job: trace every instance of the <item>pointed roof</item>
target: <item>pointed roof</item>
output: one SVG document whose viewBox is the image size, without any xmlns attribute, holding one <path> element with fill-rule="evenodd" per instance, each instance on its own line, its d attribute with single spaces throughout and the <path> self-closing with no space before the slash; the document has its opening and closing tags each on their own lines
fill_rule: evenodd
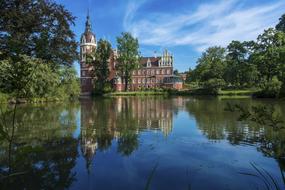
<svg viewBox="0 0 285 190">
<path fill-rule="evenodd" d="M 85 32 L 91 32 L 91 23 L 89 14 L 89 10 L 88 8 L 87 19 L 85 25 Z"/>
<path fill-rule="evenodd" d="M 92 32 L 91 23 L 89 14 L 89 10 L 88 9 L 87 18 L 85 24 L 85 31 L 82 35 L 81 38 L 80 42 L 81 40 L 81 43 L 96 43 L 96 37 Z M 83 40 L 83 36 L 85 40 L 84 42 Z"/>
</svg>

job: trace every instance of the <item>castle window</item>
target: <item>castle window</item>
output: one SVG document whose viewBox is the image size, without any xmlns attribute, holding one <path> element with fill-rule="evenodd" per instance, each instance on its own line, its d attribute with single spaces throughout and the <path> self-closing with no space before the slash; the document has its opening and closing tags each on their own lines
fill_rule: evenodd
<svg viewBox="0 0 285 190">
<path fill-rule="evenodd" d="M 168 74 L 170 74 L 170 70 L 168 68 L 167 73 Z"/>
<path fill-rule="evenodd" d="M 86 72 L 85 74 L 85 71 L 82 71 L 82 76 L 85 76 Z"/>
<path fill-rule="evenodd" d="M 162 73 L 160 74 L 165 74 L 165 70 L 163 69 L 162 68 Z"/>
<path fill-rule="evenodd" d="M 141 70 L 138 70 L 138 75 L 141 75 Z"/>
<path fill-rule="evenodd" d="M 139 77 L 138 79 L 138 83 L 141 83 L 141 79 Z"/>
<path fill-rule="evenodd" d="M 156 70 L 156 73 L 157 75 L 160 74 L 159 70 Z"/>
<path fill-rule="evenodd" d="M 86 84 L 86 80 L 85 79 L 81 79 L 81 84 L 84 85 Z"/>
</svg>

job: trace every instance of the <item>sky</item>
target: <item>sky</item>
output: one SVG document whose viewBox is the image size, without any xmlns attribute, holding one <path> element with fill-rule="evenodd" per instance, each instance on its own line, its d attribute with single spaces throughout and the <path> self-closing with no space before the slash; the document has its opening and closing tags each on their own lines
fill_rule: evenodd
<svg viewBox="0 0 285 190">
<path fill-rule="evenodd" d="M 285 13 L 285 0 L 54 0 L 58 3 L 63 5 L 76 17 L 75 24 L 71 29 L 75 32 L 78 43 L 81 35 L 84 31 L 87 12 L 89 8 L 93 33 L 95 33 L 97 40 L 101 38 L 109 40 L 114 48 L 116 48 L 116 37 L 123 32 L 129 32 L 139 39 L 140 49 L 142 56 L 154 56 L 156 51 L 158 56 L 164 49 L 168 49 L 174 56 L 174 67 L 181 72 L 186 71 L 190 68 L 195 68 L 197 59 L 201 56 L 201 53 L 211 46 L 220 46 L 225 47 L 233 40 L 245 41 L 248 40 L 255 40 L 259 34 L 269 27 L 273 27 L 278 23 L 278 19 Z M 75 63 L 77 70 L 79 70 L 79 65 Z"/>
</svg>

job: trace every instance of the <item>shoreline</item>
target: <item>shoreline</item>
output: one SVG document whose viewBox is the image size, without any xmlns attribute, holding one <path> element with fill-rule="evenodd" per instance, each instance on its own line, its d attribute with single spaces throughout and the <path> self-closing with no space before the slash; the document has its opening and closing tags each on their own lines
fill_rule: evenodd
<svg viewBox="0 0 285 190">
<path fill-rule="evenodd" d="M 248 98 L 256 99 L 260 99 L 285 100 L 285 98 L 284 97 L 276 98 L 270 98 L 254 97 L 254 93 L 258 92 L 258 90 L 222 90 L 220 91 L 216 94 L 207 93 L 207 91 L 204 91 L 200 89 L 196 89 L 198 90 L 188 90 L 178 91 L 174 90 L 154 91 L 139 91 L 117 92 L 113 92 L 101 94 L 92 95 L 88 96 L 81 96 L 70 99 L 68 98 L 58 98 L 54 97 L 40 98 L 18 98 L 17 100 L 13 97 L 8 96 L 10 95 L 5 95 L 5 98 L 0 99 L 0 104 L 16 104 L 39 103 L 62 102 L 72 100 L 83 100 L 87 98 L 88 99 L 96 97 L 120 97 L 142 96 L 140 97 L 147 96 L 178 96 L 201 97 L 218 97 L 222 99 Z"/>
</svg>

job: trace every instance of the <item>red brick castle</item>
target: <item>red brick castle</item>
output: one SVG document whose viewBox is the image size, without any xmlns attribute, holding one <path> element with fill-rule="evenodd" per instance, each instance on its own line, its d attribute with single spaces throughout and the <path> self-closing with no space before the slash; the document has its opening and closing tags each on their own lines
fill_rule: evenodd
<svg viewBox="0 0 285 190">
<path fill-rule="evenodd" d="M 161 87 L 166 88 L 182 89 L 182 82 L 180 78 L 173 75 L 173 70 L 174 58 L 172 54 L 165 50 L 161 56 L 147 57 L 143 57 L 140 61 L 140 66 L 138 70 L 133 71 L 131 84 L 129 84 L 129 89 L 134 91 L 139 90 L 145 88 L 157 88 Z M 91 24 L 89 15 L 88 14 L 85 28 L 85 32 L 82 34 L 80 42 L 80 53 L 81 87 L 81 95 L 91 95 L 94 85 L 94 80 L 92 74 L 93 67 L 87 64 L 86 63 L 86 55 L 91 52 L 96 51 L 97 44 L 95 35 L 91 29 Z M 118 54 L 116 50 L 113 50 L 109 63 L 109 70 L 110 72 L 109 79 L 112 84 L 113 88 L 117 91 L 122 91 L 125 85 L 117 73 L 115 67 L 117 63 L 116 60 Z"/>
</svg>

